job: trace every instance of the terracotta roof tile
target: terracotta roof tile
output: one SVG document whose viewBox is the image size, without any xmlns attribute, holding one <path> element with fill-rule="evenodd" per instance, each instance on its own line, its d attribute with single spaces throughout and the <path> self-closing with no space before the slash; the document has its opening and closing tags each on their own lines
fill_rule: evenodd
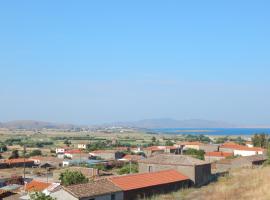
<svg viewBox="0 0 270 200">
<path fill-rule="evenodd" d="M 206 151 L 205 156 L 216 157 L 228 157 L 233 156 L 233 153 L 225 152 L 207 152 Z"/>
<path fill-rule="evenodd" d="M 22 163 L 27 162 L 25 163 L 30 163 L 34 161 L 31 160 L 22 158 L 19 158 L 15 159 L 10 159 L 4 160 L 4 163 L 11 164 Z"/>
<path fill-rule="evenodd" d="M 265 151 L 265 149 L 264 148 L 256 147 L 249 147 L 242 145 L 236 144 L 238 143 L 229 142 L 227 143 L 225 143 L 219 147 L 222 148 L 228 148 L 237 150 L 252 151 Z"/>
<path fill-rule="evenodd" d="M 32 180 L 34 181 L 29 182 L 31 183 L 26 184 L 25 190 L 28 191 L 35 191 L 40 192 L 47 188 L 52 184 L 50 183 L 43 182 Z"/>
<path fill-rule="evenodd" d="M 106 179 L 101 179 L 96 181 L 83 184 L 72 185 L 67 187 L 64 187 L 65 190 L 78 198 L 89 198 L 91 197 L 109 193 L 120 192 L 121 190 L 120 188 L 116 186 L 110 181 Z"/>
<path fill-rule="evenodd" d="M 189 178 L 175 170 L 165 170 L 167 171 L 162 171 L 150 173 L 137 174 L 109 178 L 112 182 L 123 190 L 126 191 L 130 190 L 143 188 L 160 185 L 165 184 L 178 182 L 186 180 L 190 179 Z"/>
</svg>

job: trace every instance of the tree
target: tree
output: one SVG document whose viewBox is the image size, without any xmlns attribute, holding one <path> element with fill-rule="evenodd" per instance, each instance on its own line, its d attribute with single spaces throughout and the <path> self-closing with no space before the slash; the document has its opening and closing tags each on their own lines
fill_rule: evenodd
<svg viewBox="0 0 270 200">
<path fill-rule="evenodd" d="M 171 140 L 167 140 L 165 144 L 167 146 L 173 146 L 174 144 Z"/>
<path fill-rule="evenodd" d="M 65 139 L 64 144 L 68 146 L 68 148 L 71 144 L 71 142 L 67 139 Z"/>
<path fill-rule="evenodd" d="M 153 143 L 157 142 L 156 141 L 156 137 L 154 135 L 151 140 L 152 140 Z"/>
<path fill-rule="evenodd" d="M 138 165 L 133 163 L 128 163 L 130 164 L 126 164 L 121 168 L 117 171 L 117 174 L 121 175 L 125 174 L 134 173 L 138 173 Z"/>
<path fill-rule="evenodd" d="M 8 158 L 11 159 L 19 158 L 19 155 L 18 150 L 13 150 L 10 157 Z"/>
<path fill-rule="evenodd" d="M 56 198 L 54 198 L 41 192 L 36 192 L 31 194 L 30 195 L 30 200 L 56 200 Z"/>
<path fill-rule="evenodd" d="M 261 147 L 266 148 L 267 146 L 267 137 L 265 133 L 260 133 L 262 134 L 255 134 L 252 138 L 252 142 L 255 147 Z"/>
<path fill-rule="evenodd" d="M 186 155 L 190 155 L 198 159 L 203 160 L 204 160 L 204 156 L 205 152 L 202 150 L 191 149 L 187 149 L 184 153 Z"/>
<path fill-rule="evenodd" d="M 38 156 L 42 155 L 42 154 L 41 150 L 34 150 L 28 155 L 31 156 Z"/>
<path fill-rule="evenodd" d="M 72 171 L 66 170 L 66 171 L 60 174 L 59 180 L 60 180 L 62 185 L 67 186 L 75 184 L 86 183 L 89 181 L 88 178 L 85 177 L 81 172 L 77 171 Z"/>
<path fill-rule="evenodd" d="M 7 146 L 4 144 L 0 143 L 0 152 L 4 152 L 7 151 Z"/>
</svg>

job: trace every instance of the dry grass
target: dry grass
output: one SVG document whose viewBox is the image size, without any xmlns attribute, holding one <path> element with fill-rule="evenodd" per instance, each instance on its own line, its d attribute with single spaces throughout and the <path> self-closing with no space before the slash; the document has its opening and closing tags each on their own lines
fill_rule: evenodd
<svg viewBox="0 0 270 200">
<path fill-rule="evenodd" d="M 228 177 L 221 178 L 216 182 L 202 188 L 198 189 L 190 189 L 177 192 L 166 195 L 157 196 L 152 198 L 151 200 L 218 200 L 270 200 L 270 167 L 261 167 L 263 168 L 249 169 L 241 169 L 232 171 Z"/>
</svg>

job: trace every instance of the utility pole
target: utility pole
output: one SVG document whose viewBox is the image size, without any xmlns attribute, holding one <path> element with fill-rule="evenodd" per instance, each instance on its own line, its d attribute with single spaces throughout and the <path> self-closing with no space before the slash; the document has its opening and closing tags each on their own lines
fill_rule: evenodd
<svg viewBox="0 0 270 200">
<path fill-rule="evenodd" d="M 26 164 L 25 159 L 26 150 L 26 146 L 24 143 L 23 150 L 24 164 L 24 172 L 23 170 L 24 176 L 23 175 L 24 178 L 24 182 L 25 180 L 25 175 L 26 171 L 25 173 Z"/>
</svg>

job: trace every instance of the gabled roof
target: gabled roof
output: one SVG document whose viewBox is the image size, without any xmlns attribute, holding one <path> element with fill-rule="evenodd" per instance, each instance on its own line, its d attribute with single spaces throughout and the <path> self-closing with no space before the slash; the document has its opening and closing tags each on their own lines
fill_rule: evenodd
<svg viewBox="0 0 270 200">
<path fill-rule="evenodd" d="M 242 145 L 236 144 L 238 143 L 231 142 L 227 142 L 220 146 L 220 148 L 227 148 L 236 150 L 251 151 L 265 151 L 265 149 L 264 148 L 256 147 L 250 147 Z"/>
<path fill-rule="evenodd" d="M 177 149 L 177 147 L 171 146 L 151 146 L 144 149 L 146 150 L 153 151 L 157 151 L 161 150 L 162 152 L 162 150 L 171 149 Z"/>
<path fill-rule="evenodd" d="M 30 182 L 31 183 L 26 184 L 25 190 L 29 192 L 32 191 L 40 192 L 44 190 L 50 186 L 52 184 L 50 183 L 42 182 L 34 180 Z"/>
<path fill-rule="evenodd" d="M 233 156 L 233 153 L 225 152 L 207 152 L 206 151 L 205 156 L 214 157 L 228 157 Z"/>
<path fill-rule="evenodd" d="M 165 154 L 161 154 L 151 157 L 137 161 L 140 163 L 156 164 L 171 165 L 177 165 L 188 166 L 201 165 L 208 164 L 208 162 L 194 158 L 190 156 L 184 155 Z"/>
<path fill-rule="evenodd" d="M 143 159 L 144 157 L 140 155 L 125 155 L 124 157 L 119 160 L 121 160 L 136 161 Z"/>
<path fill-rule="evenodd" d="M 190 179 L 186 176 L 180 173 L 175 170 L 165 170 L 167 171 L 162 171 L 150 173 L 146 173 L 130 175 L 114 177 L 110 178 L 111 182 L 123 190 L 126 191 L 143 188 L 165 184 L 173 183 L 187 180 Z"/>
<path fill-rule="evenodd" d="M 79 154 L 83 152 L 79 149 L 71 149 L 73 150 L 69 150 L 65 151 L 65 154 Z"/>
<path fill-rule="evenodd" d="M 3 161 L 4 163 L 9 164 L 15 164 L 24 163 L 25 162 L 26 163 L 30 163 L 34 161 L 31 160 L 22 158 L 18 158 L 16 159 L 8 159 Z"/>
<path fill-rule="evenodd" d="M 112 182 L 106 179 L 103 179 L 83 184 L 72 185 L 70 186 L 64 187 L 64 191 L 65 190 L 74 196 L 78 198 L 89 198 L 95 196 L 112 193 L 119 192 L 121 191 L 121 189 L 113 184 Z"/>
</svg>

